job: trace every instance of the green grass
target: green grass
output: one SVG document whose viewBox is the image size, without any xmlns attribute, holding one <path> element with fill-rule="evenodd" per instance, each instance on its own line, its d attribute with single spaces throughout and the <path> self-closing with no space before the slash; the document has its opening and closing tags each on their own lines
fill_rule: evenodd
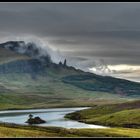
<svg viewBox="0 0 140 140">
<path fill-rule="evenodd" d="M 108 128 L 104 129 L 79 129 L 75 130 L 77 129 L 74 130 L 74 134 L 76 134 L 83 137 L 140 137 L 140 129 L 128 129 L 124 128 L 126 129 L 122 128 Z"/>
<path fill-rule="evenodd" d="M 93 123 L 92 124 L 96 123 L 105 125 L 109 126 L 113 126 L 128 127 L 140 128 L 140 109 L 134 109 L 130 110 L 127 110 L 121 111 L 114 113 L 106 115 L 103 115 L 103 116 L 90 119 L 89 119 L 85 122 L 89 123 Z"/>
<path fill-rule="evenodd" d="M 71 97 L 66 97 L 62 95 L 64 94 L 58 95 L 60 94 L 48 93 L 38 93 L 40 94 L 34 93 L 1 93 L 0 96 L 0 110 L 15 109 L 24 109 L 41 108 L 50 108 L 67 107 L 81 107 L 93 106 L 101 104 L 106 104 L 110 103 L 110 104 L 118 102 L 122 102 L 122 100 L 117 100 L 101 99 L 97 99 L 91 98 L 93 99 L 83 98 L 75 98 L 75 99 Z"/>
<path fill-rule="evenodd" d="M 121 98 L 120 96 L 109 93 L 103 92 L 91 91 L 87 91 L 79 88 L 72 85 L 69 85 L 64 83 L 59 80 L 60 77 L 56 77 L 55 72 L 50 73 L 50 70 L 47 76 L 47 77 L 43 76 L 39 76 L 36 80 L 34 80 L 27 74 L 11 74 L 1 75 L 0 78 L 0 85 L 4 86 L 3 87 L 3 91 L 1 87 L 0 90 L 0 110 L 6 109 L 10 109 L 14 108 L 19 109 L 26 108 L 24 109 L 31 108 L 41 108 L 56 107 L 87 106 L 93 106 L 97 104 L 115 103 L 119 102 L 123 102 L 131 99 L 125 98 Z M 7 89 L 11 89 L 8 93 Z M 5 87 L 5 91 L 4 93 L 4 89 Z M 61 76 L 62 78 L 62 75 L 58 75 Z"/>
<path fill-rule="evenodd" d="M 97 129 L 68 129 L 57 127 L 46 127 L 28 126 L 23 126 L 11 124 L 0 124 L 0 137 L 140 137 L 140 129 L 136 129 L 122 128 L 115 128 Z"/>
<path fill-rule="evenodd" d="M 36 130 L 30 130 L 20 129 L 14 128 L 0 127 L 0 133 L 1 131 L 0 136 L 1 137 L 55 137 L 56 133 L 52 133 L 44 132 Z"/>
<path fill-rule="evenodd" d="M 140 100 L 138 100 L 136 101 L 123 103 L 119 104 L 109 105 L 102 105 L 94 107 L 89 109 L 83 110 L 68 114 L 65 117 L 91 124 L 98 124 L 108 126 L 112 126 L 127 127 L 140 128 Z"/>
<path fill-rule="evenodd" d="M 105 92 L 89 91 L 76 87 L 75 86 L 63 83 L 59 78 L 60 78 L 60 76 L 54 77 L 57 75 L 53 74 L 47 73 L 47 76 L 40 76 L 35 80 L 34 80 L 27 74 L 11 74 L 1 75 L 0 78 L 0 83 L 4 83 L 3 84 L 6 90 L 7 89 L 13 90 L 10 93 L 13 91 L 13 93 L 27 93 L 48 94 L 53 94 L 53 96 L 57 95 L 57 96 L 74 99 L 74 98 L 91 99 L 121 99 L 121 98 L 125 100 L 123 97 L 109 93 Z M 62 78 L 63 75 L 60 74 Z"/>
</svg>

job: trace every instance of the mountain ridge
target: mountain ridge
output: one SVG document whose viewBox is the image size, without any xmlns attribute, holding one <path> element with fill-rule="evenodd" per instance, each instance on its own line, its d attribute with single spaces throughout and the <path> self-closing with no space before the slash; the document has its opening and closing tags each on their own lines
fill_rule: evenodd
<svg viewBox="0 0 140 140">
<path fill-rule="evenodd" d="M 66 106 L 72 102 L 74 102 L 73 105 L 78 104 L 82 105 L 84 100 L 86 105 L 98 99 L 105 100 L 112 100 L 133 99 L 140 98 L 140 83 L 133 82 L 128 80 L 106 76 L 97 75 L 93 73 L 83 71 L 75 68 L 71 66 L 68 66 L 65 59 L 64 63 L 60 62 L 59 64 L 53 63 L 49 54 L 43 55 L 37 53 L 37 57 L 32 51 L 25 50 L 20 53 L 17 51 L 18 46 L 14 46 L 15 42 L 10 42 L 10 44 L 13 43 L 13 49 L 4 47 L 6 44 L 0 44 L 0 49 L 3 49 L 3 55 L 0 51 L 0 84 L 2 85 L 0 88 L 0 97 L 2 101 L 6 101 L 8 105 L 12 102 L 13 103 L 19 105 L 18 101 L 14 102 L 13 96 L 19 100 L 24 104 L 26 103 L 27 99 L 30 100 L 30 103 L 35 105 L 39 103 L 44 104 L 48 104 L 52 105 L 57 104 L 62 104 Z M 32 47 L 37 47 L 37 45 L 29 46 L 30 50 L 36 50 Z M 11 100 L 5 99 L 7 98 L 11 98 Z M 76 101 L 79 100 L 79 103 Z M 12 60 L 10 59 L 15 58 Z"/>
</svg>

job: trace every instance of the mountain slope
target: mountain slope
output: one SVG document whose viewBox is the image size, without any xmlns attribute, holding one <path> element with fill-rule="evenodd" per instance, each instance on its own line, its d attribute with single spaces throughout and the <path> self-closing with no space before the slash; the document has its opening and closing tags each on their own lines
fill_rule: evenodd
<svg viewBox="0 0 140 140">
<path fill-rule="evenodd" d="M 63 78 L 63 82 L 74 85 L 83 89 L 93 91 L 109 92 L 115 94 L 119 94 L 123 96 L 125 96 L 138 97 L 140 94 L 140 84 L 138 83 L 127 81 L 128 80 L 119 79 L 107 76 L 102 76 L 91 74 L 83 74 L 85 75 L 80 75 L 68 76 Z"/>
<path fill-rule="evenodd" d="M 93 105 L 98 100 L 105 102 L 111 102 L 120 100 L 140 98 L 140 83 L 131 82 L 126 80 L 109 77 L 105 77 L 82 71 L 70 66 L 65 65 L 61 63 L 57 64 L 53 63 L 49 54 L 33 43 L 26 43 L 22 41 L 16 42 L 18 41 L 11 41 L 1 44 L 0 45 L 0 102 L 1 100 L 0 107 L 3 108 L 17 108 L 19 104 L 21 108 L 26 106 L 24 105 L 28 103 L 28 107 L 39 107 L 50 106 L 48 107 L 57 106 L 79 106 L 84 105 L 82 106 Z"/>
</svg>

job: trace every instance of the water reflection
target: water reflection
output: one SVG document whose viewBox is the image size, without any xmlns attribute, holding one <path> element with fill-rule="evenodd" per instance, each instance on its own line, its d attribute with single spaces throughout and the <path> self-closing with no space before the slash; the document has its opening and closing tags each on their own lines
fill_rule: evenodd
<svg viewBox="0 0 140 140">
<path fill-rule="evenodd" d="M 80 108 L 63 108 L 45 109 L 40 109 L 24 110 L 20 110 L 4 111 L 0 111 L 0 121 L 2 122 L 6 122 L 20 124 L 27 125 L 29 125 L 25 123 L 27 120 L 30 113 L 34 115 L 34 117 L 38 116 L 42 119 L 46 121 L 46 123 L 42 124 L 37 124 L 37 126 L 54 126 L 68 128 L 105 128 L 107 127 L 96 125 L 91 125 L 75 121 L 64 118 L 65 115 L 72 112 L 80 110 L 86 109 L 86 107 L 82 107 Z"/>
</svg>

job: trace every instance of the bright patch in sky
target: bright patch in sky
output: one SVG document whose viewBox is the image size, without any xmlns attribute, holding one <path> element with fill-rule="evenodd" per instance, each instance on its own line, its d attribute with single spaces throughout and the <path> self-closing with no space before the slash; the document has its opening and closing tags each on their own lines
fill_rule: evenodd
<svg viewBox="0 0 140 140">
<path fill-rule="evenodd" d="M 99 70 L 99 67 L 92 67 L 94 68 L 89 68 L 90 71 L 97 72 L 95 71 L 99 72 L 102 71 L 100 72 L 106 73 L 110 73 L 115 72 L 113 73 L 121 71 L 128 71 L 126 72 L 130 71 L 129 72 L 137 70 L 140 70 L 140 66 L 138 65 L 131 65 L 121 64 L 119 65 L 108 65 L 105 67 L 101 67 L 103 68 L 100 67 L 102 69 Z"/>
<path fill-rule="evenodd" d="M 136 65 L 128 65 L 123 64 L 119 65 L 108 65 L 108 68 L 111 70 L 121 71 L 124 70 L 138 70 L 139 69 L 140 71 L 140 66 Z"/>
<path fill-rule="evenodd" d="M 138 65 L 131 65 L 121 64 L 119 65 L 108 65 L 101 68 L 100 66 L 100 68 L 98 67 L 89 68 L 90 72 L 92 72 L 96 74 L 103 75 L 113 76 L 115 77 L 122 78 L 135 81 L 140 82 L 140 66 Z"/>
</svg>

